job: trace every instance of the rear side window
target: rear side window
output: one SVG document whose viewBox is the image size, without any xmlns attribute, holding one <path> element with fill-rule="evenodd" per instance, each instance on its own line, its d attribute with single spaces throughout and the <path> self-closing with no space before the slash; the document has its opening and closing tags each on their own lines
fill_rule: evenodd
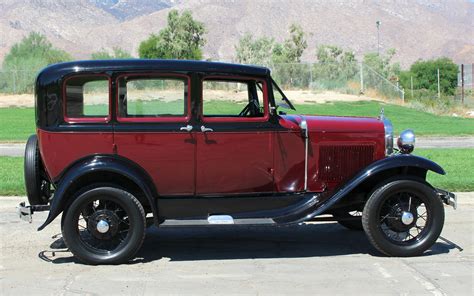
<svg viewBox="0 0 474 296">
<path fill-rule="evenodd" d="M 65 83 L 65 115 L 66 121 L 106 121 L 109 117 L 110 85 L 108 77 L 104 76 L 94 76 L 90 77 L 86 76 L 80 76 L 67 79 Z"/>
<path fill-rule="evenodd" d="M 188 79 L 184 77 L 164 77 L 142 76 L 124 76 L 118 79 L 119 111 L 119 119 L 148 118 L 156 118 L 156 119 L 185 117 L 188 112 Z"/>
</svg>

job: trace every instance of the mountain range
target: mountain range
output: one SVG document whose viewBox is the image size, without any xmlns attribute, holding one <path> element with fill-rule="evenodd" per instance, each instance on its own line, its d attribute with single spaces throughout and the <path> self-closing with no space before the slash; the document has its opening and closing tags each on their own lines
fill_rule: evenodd
<svg viewBox="0 0 474 296">
<path fill-rule="evenodd" d="M 474 63 L 474 3 L 470 1 L 452 0 L 448 1 L 408 0 L 262 0 L 121 0 L 0 0 L 0 62 L 8 52 L 10 47 L 31 31 L 37 31 L 47 36 L 54 46 L 69 52 L 77 59 L 89 58 L 92 52 L 119 47 L 129 51 L 136 57 L 139 43 L 152 33 L 156 33 L 165 26 L 168 12 L 172 9 L 191 11 L 194 18 L 204 23 L 207 29 L 204 56 L 213 60 L 232 61 L 239 38 L 248 32 L 258 36 L 268 36 L 282 42 L 289 34 L 289 26 L 293 23 L 299 24 L 307 34 L 308 47 L 303 56 L 303 61 L 315 61 L 315 47 L 322 44 L 332 44 L 354 51 L 358 56 L 371 51 L 377 51 L 377 33 L 376 20 L 381 22 L 379 33 L 381 51 L 394 47 L 397 53 L 394 59 L 406 67 L 416 60 L 445 56 L 452 58 L 457 63 Z"/>
</svg>

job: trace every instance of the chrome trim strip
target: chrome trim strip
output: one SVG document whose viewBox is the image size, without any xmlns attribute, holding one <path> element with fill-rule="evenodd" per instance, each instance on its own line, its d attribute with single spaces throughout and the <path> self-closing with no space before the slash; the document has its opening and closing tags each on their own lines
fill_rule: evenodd
<svg viewBox="0 0 474 296">
<path fill-rule="evenodd" d="M 304 116 L 301 116 L 301 121 L 299 125 L 302 130 L 304 133 L 303 135 L 305 139 L 305 166 L 304 171 L 305 169 L 304 176 L 304 191 L 307 191 L 308 183 L 308 152 L 309 138 L 309 134 L 308 129 L 307 122 Z"/>
</svg>

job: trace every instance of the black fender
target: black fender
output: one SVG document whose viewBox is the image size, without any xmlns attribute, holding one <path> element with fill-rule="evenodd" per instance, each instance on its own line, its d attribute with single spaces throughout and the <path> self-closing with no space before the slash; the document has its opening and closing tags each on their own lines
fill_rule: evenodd
<svg viewBox="0 0 474 296">
<path fill-rule="evenodd" d="M 125 158 L 115 155 L 93 155 L 81 159 L 73 164 L 62 173 L 57 187 L 51 202 L 49 214 L 46 220 L 38 229 L 38 231 L 42 230 L 56 218 L 64 209 L 70 196 L 67 194 L 68 188 L 82 177 L 90 173 L 107 172 L 119 174 L 133 182 L 143 191 L 151 207 L 156 225 L 158 224 L 158 212 L 156 200 L 157 196 L 157 192 L 149 175 L 137 164 Z"/>
<path fill-rule="evenodd" d="M 342 199 L 366 180 L 371 177 L 384 171 L 396 168 L 411 168 L 409 167 L 418 168 L 427 171 L 432 171 L 441 175 L 445 175 L 443 168 L 431 160 L 421 157 L 408 154 L 400 154 L 387 157 L 383 159 L 376 161 L 357 173 L 354 177 L 335 190 L 329 198 L 313 207 L 313 209 L 305 212 L 305 215 L 293 222 L 300 223 L 311 219 L 325 212 Z"/>
</svg>

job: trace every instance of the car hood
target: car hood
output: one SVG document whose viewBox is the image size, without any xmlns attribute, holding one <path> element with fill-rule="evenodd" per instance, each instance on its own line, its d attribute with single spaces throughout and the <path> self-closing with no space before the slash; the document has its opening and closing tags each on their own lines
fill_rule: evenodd
<svg viewBox="0 0 474 296">
<path fill-rule="evenodd" d="M 377 118 L 363 117 L 328 116 L 304 115 L 284 115 L 280 117 L 280 124 L 287 128 L 297 130 L 299 129 L 299 125 L 303 119 L 307 121 L 308 131 L 313 132 L 346 133 L 350 132 L 365 133 L 383 133 L 384 129 L 383 122 Z"/>
</svg>

